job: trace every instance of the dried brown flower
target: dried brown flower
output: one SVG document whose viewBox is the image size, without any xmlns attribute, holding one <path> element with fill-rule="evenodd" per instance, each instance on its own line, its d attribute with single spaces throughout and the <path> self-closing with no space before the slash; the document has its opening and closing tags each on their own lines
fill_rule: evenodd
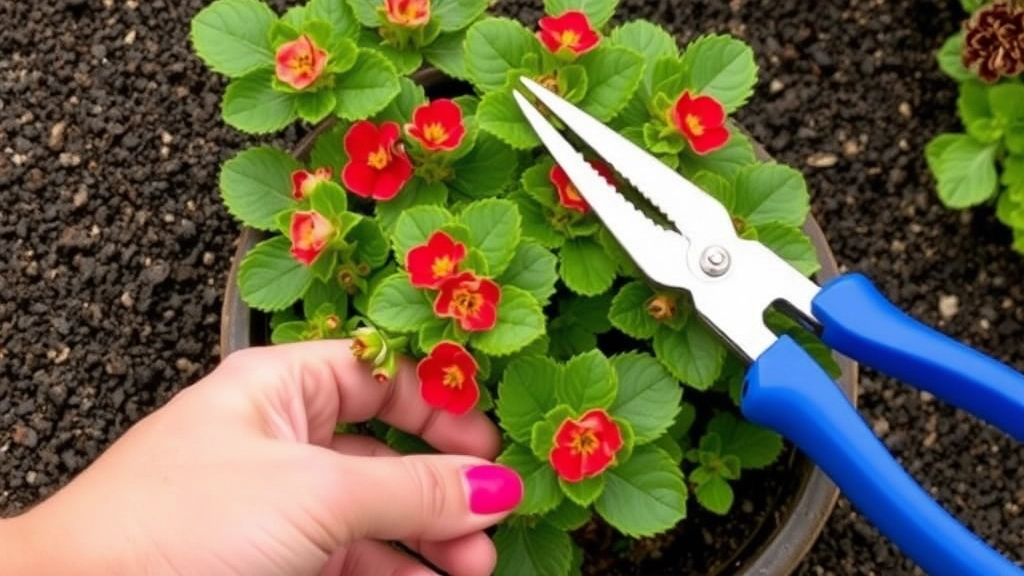
<svg viewBox="0 0 1024 576">
<path fill-rule="evenodd" d="M 964 25 L 964 45 L 962 57 L 963 64 L 983 81 L 991 83 L 1008 76 L 1016 76 L 1024 71 L 1024 4 L 1018 0 L 1003 0 L 983 7 L 976 11 Z"/>
</svg>

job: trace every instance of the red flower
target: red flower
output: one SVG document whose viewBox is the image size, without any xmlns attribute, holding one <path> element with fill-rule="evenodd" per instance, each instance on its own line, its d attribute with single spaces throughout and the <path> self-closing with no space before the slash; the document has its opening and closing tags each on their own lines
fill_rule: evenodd
<svg viewBox="0 0 1024 576">
<path fill-rule="evenodd" d="M 457 273 L 460 262 L 465 258 L 466 250 L 464 244 L 455 241 L 444 232 L 438 231 L 430 236 L 427 243 L 413 248 L 406 254 L 406 268 L 409 272 L 410 282 L 415 288 L 438 288 L 443 282 Z"/>
<path fill-rule="evenodd" d="M 560 426 L 555 435 L 553 447 L 549 454 L 549 462 L 559 477 L 568 482 L 577 482 L 600 474 L 614 462 L 616 453 L 623 445 L 621 433 L 618 426 L 603 409 L 594 409 L 587 412 L 578 420 L 567 418 Z"/>
<path fill-rule="evenodd" d="M 478 366 L 474 358 L 460 345 L 452 342 L 442 341 L 433 347 L 428 356 L 420 361 L 417 366 L 417 375 L 420 382 L 421 395 L 427 404 L 433 407 L 445 410 L 456 415 L 464 414 L 475 406 L 480 396 L 476 375 Z"/>
<path fill-rule="evenodd" d="M 324 216 L 314 211 L 297 211 L 292 216 L 290 230 L 290 237 L 292 244 L 290 251 L 294 258 L 306 266 L 310 266 L 323 251 L 334 232 L 334 227 Z"/>
<path fill-rule="evenodd" d="M 439 317 L 457 319 L 461 328 L 467 331 L 485 331 L 493 328 L 497 320 L 497 306 L 501 297 L 500 287 L 490 279 L 478 277 L 471 272 L 463 272 L 448 279 L 441 284 L 439 293 L 434 303 L 434 311 Z"/>
<path fill-rule="evenodd" d="M 466 133 L 462 112 L 458 105 L 450 99 L 439 99 L 427 104 L 419 106 L 413 113 L 413 122 L 405 126 L 406 133 L 411 137 L 416 139 L 425 149 L 433 151 L 443 150 L 448 151 L 454 150 L 459 147 Z"/>
<path fill-rule="evenodd" d="M 343 167 L 342 180 L 343 184 L 356 195 L 377 200 L 391 200 L 413 175 L 413 165 L 399 143 L 400 132 L 398 124 L 391 122 L 384 122 L 379 128 L 370 121 L 364 120 L 354 123 L 344 137 L 344 147 L 350 161 Z"/>
<path fill-rule="evenodd" d="M 431 4 L 430 0 L 385 0 L 385 15 L 388 21 L 396 25 L 407 28 L 418 28 L 424 26 L 429 22 L 431 15 Z"/>
<path fill-rule="evenodd" d="M 693 98 L 688 91 L 684 91 L 669 112 L 670 120 L 687 139 L 692 149 L 698 154 L 703 155 L 718 149 L 725 145 L 729 138 L 729 131 L 724 126 L 726 116 L 723 106 L 712 97 L 704 95 Z"/>
<path fill-rule="evenodd" d="M 539 21 L 540 30 L 537 34 L 538 38 L 552 54 L 570 54 L 574 56 L 579 56 L 593 49 L 598 45 L 600 38 L 591 25 L 585 13 L 575 10 L 569 10 L 557 17 L 549 16 L 542 17 Z"/>
<path fill-rule="evenodd" d="M 556 163 L 549 172 L 549 179 L 556 188 L 560 203 L 565 207 L 581 213 L 587 213 L 589 207 L 562 167 Z M 595 160 L 588 161 L 594 169 L 612 186 L 616 186 L 614 171 L 605 163 Z"/>
<path fill-rule="evenodd" d="M 317 185 L 322 182 L 330 181 L 333 175 L 333 170 L 329 167 L 317 168 L 314 172 L 303 169 L 294 171 L 291 176 L 292 184 L 292 196 L 297 200 L 301 200 L 308 196 Z"/>
<path fill-rule="evenodd" d="M 321 49 L 305 34 L 295 40 L 281 45 L 276 52 L 276 75 L 279 80 L 297 90 L 303 90 L 312 84 L 319 78 L 328 61 L 328 53 Z"/>
</svg>

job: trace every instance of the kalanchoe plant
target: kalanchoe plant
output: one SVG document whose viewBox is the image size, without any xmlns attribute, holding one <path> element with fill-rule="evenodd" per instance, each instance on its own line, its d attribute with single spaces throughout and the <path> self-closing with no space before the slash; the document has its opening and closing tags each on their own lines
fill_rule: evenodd
<svg viewBox="0 0 1024 576">
<path fill-rule="evenodd" d="M 567 533 L 598 517 L 631 538 L 667 531 L 685 518 L 689 499 L 716 513 L 730 513 L 733 482 L 746 471 L 771 465 L 783 448 L 780 437 L 743 421 L 736 412 L 742 365 L 696 315 L 688 295 L 651 286 L 608 232 L 558 165 L 545 152 L 511 97 L 519 76 L 530 76 L 609 124 L 700 184 L 730 210 L 739 234 L 765 242 L 808 275 L 817 270 L 816 253 L 799 228 L 808 216 L 808 193 L 800 173 L 783 165 L 757 162 L 752 144 L 728 119 L 750 96 L 757 77 L 752 51 L 742 41 L 723 35 L 704 35 L 682 49 L 664 29 L 643 20 L 612 24 L 616 0 L 548 0 L 537 28 L 485 13 L 485 0 L 312 0 L 279 16 L 258 0 L 216 0 L 192 21 L 196 53 L 214 70 L 231 78 L 222 104 L 226 122 L 250 133 L 272 132 L 298 121 L 317 128 L 315 144 L 301 158 L 267 145 L 244 150 L 223 165 L 219 189 L 230 214 L 266 236 L 242 261 L 237 283 L 249 307 L 270 313 L 273 342 L 350 337 L 352 354 L 369 364 L 382 384 L 394 376 L 399 355 L 414 357 L 424 403 L 457 415 L 475 409 L 491 411 L 506 437 L 500 461 L 519 470 L 526 483 L 525 501 L 496 534 L 500 574 L 567 575 L 578 571 L 581 556 Z M 459 97 L 430 98 L 414 72 L 427 64 L 465 87 Z M 406 435 L 374 424 L 372 428 L 399 450 L 426 448 Z M 590 160 L 610 184 L 630 190 L 604 161 Z M 792 328 L 776 317 L 780 332 Z"/>
<path fill-rule="evenodd" d="M 1013 230 L 1013 248 L 1024 255 L 1024 80 L 1024 3 L 1019 0 L 1000 0 L 986 4 L 975 0 L 962 0 L 963 7 L 971 15 L 963 22 L 963 30 L 948 39 L 938 54 L 940 68 L 959 83 L 957 110 L 966 132 L 939 134 L 925 147 L 928 164 L 937 181 L 938 196 L 947 207 L 959 209 L 982 204 L 995 204 L 997 218 Z"/>
</svg>

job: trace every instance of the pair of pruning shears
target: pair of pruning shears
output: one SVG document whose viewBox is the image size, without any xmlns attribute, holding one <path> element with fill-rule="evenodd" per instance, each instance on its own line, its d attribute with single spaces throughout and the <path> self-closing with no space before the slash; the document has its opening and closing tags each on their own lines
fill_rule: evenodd
<svg viewBox="0 0 1024 576">
<path fill-rule="evenodd" d="M 918 387 L 1003 429 L 1019 441 L 1024 439 L 1024 376 L 1007 366 L 920 323 L 898 310 L 862 274 L 844 274 L 819 287 L 758 241 L 739 238 L 726 207 L 672 169 L 607 126 L 525 77 L 513 95 L 538 136 L 584 199 L 649 280 L 664 287 L 689 291 L 698 314 L 749 363 L 739 406 L 746 419 L 781 433 L 811 458 L 839 487 L 851 502 L 911 558 L 932 576 L 1024 576 L 1024 571 L 990 547 L 946 512 L 894 459 L 832 379 L 791 337 L 773 333 L 764 323 L 765 310 L 774 306 L 814 333 L 829 347 L 855 360 Z M 657 224 L 600 175 L 540 109 L 546 110 L 591 151 L 602 158 L 671 224 L 667 228 Z M 523 93 L 529 93 L 540 105 L 536 107 Z"/>
</svg>

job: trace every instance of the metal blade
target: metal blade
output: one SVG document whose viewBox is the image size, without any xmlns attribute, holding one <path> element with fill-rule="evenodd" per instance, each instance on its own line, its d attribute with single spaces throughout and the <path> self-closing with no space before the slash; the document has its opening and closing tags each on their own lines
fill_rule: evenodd
<svg viewBox="0 0 1024 576">
<path fill-rule="evenodd" d="M 559 165 L 563 168 L 581 195 L 642 271 L 655 282 L 672 287 L 686 288 L 694 282 L 684 261 L 689 244 L 683 236 L 660 227 L 641 212 L 604 179 L 584 158 L 543 116 L 522 94 L 514 90 L 513 95 L 535 132 Z"/>
<path fill-rule="evenodd" d="M 593 117 L 526 77 L 520 79 L 527 89 L 571 130 L 627 180 L 674 224 L 680 233 L 688 237 L 694 245 L 702 246 L 735 237 L 735 229 L 728 211 L 714 198 L 653 156 Z"/>
</svg>

